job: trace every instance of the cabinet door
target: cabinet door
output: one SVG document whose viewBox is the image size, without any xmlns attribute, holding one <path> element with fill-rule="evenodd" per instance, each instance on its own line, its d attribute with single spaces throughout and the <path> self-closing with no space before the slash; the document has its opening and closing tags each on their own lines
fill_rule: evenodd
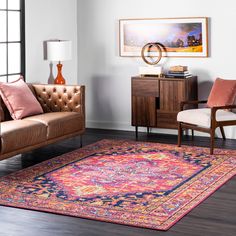
<svg viewBox="0 0 236 236">
<path fill-rule="evenodd" d="M 164 128 L 177 128 L 177 115 L 180 109 L 180 102 L 186 100 L 186 85 L 185 80 L 181 80 L 177 79 L 167 80 L 164 79 L 160 81 L 160 108 L 157 112 L 157 127 Z"/>
<path fill-rule="evenodd" d="M 132 125 L 134 126 L 155 127 L 156 125 L 156 112 L 157 102 L 159 95 L 159 80 L 155 79 L 147 78 L 137 78 L 133 77 L 132 80 Z"/>
<path fill-rule="evenodd" d="M 132 125 L 135 126 L 155 127 L 156 125 L 156 98 L 154 97 L 148 97 L 132 96 Z"/>
<path fill-rule="evenodd" d="M 164 79 L 160 81 L 160 111 L 166 111 L 170 112 L 172 111 L 176 111 L 176 112 L 180 110 L 180 102 L 185 100 L 185 90 L 186 92 L 185 85 L 185 81 L 183 80 L 164 80 Z"/>
</svg>

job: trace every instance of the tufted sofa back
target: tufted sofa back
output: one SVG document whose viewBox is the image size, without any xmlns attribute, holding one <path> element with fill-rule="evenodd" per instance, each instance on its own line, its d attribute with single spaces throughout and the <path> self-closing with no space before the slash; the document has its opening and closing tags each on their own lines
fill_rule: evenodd
<svg viewBox="0 0 236 236">
<path fill-rule="evenodd" d="M 42 107 L 45 113 L 46 112 L 71 111 L 83 113 L 84 113 L 83 108 L 84 110 L 84 91 L 85 87 L 84 86 L 80 86 L 58 85 L 41 85 L 32 84 L 33 88 L 34 88 L 35 94 Z"/>
<path fill-rule="evenodd" d="M 41 105 L 45 113 L 51 112 L 68 111 L 73 111 L 78 112 L 82 115 L 85 115 L 85 103 L 84 105 L 85 100 L 84 96 L 85 92 L 85 86 L 63 85 L 54 85 L 46 84 L 48 85 L 36 84 L 27 84 Z M 0 99 L 0 115 L 1 121 L 6 121 L 12 119 L 7 108 L 6 107 L 1 98 Z"/>
</svg>

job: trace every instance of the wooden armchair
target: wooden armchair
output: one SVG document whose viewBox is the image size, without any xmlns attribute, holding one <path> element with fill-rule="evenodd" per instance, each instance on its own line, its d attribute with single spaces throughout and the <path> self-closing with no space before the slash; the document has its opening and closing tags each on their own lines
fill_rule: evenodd
<svg viewBox="0 0 236 236">
<path fill-rule="evenodd" d="M 229 110 L 236 108 L 236 105 L 219 106 L 215 106 L 211 108 L 202 108 L 196 109 L 184 110 L 184 106 L 188 104 L 200 104 L 207 103 L 207 101 L 185 101 L 181 103 L 181 111 L 177 114 L 178 128 L 178 146 L 181 146 L 182 137 L 183 129 L 191 129 L 193 134 L 193 130 L 201 131 L 202 132 L 206 132 L 210 134 L 210 154 L 213 154 L 214 145 L 215 131 L 216 128 L 219 127 L 224 140 L 226 139 L 223 127 L 228 126 L 236 125 L 236 114 Z"/>
</svg>

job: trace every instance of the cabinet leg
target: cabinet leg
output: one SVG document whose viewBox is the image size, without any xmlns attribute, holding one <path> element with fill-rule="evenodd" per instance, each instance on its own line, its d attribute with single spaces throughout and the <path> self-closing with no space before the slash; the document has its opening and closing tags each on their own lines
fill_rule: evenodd
<svg viewBox="0 0 236 236">
<path fill-rule="evenodd" d="M 135 132 L 136 140 L 138 140 L 138 126 L 135 126 Z"/>
<path fill-rule="evenodd" d="M 82 148 L 83 144 L 82 134 L 81 136 L 80 134 L 80 148 Z"/>
</svg>

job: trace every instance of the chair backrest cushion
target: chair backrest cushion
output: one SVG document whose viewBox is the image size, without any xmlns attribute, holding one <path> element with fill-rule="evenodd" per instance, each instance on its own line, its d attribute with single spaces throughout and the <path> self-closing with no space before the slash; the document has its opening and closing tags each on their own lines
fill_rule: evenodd
<svg viewBox="0 0 236 236">
<path fill-rule="evenodd" d="M 236 80 L 228 80 L 217 78 L 214 83 L 211 90 L 210 94 L 208 98 L 207 106 L 210 107 L 218 106 L 233 105 L 236 95 Z"/>
</svg>

